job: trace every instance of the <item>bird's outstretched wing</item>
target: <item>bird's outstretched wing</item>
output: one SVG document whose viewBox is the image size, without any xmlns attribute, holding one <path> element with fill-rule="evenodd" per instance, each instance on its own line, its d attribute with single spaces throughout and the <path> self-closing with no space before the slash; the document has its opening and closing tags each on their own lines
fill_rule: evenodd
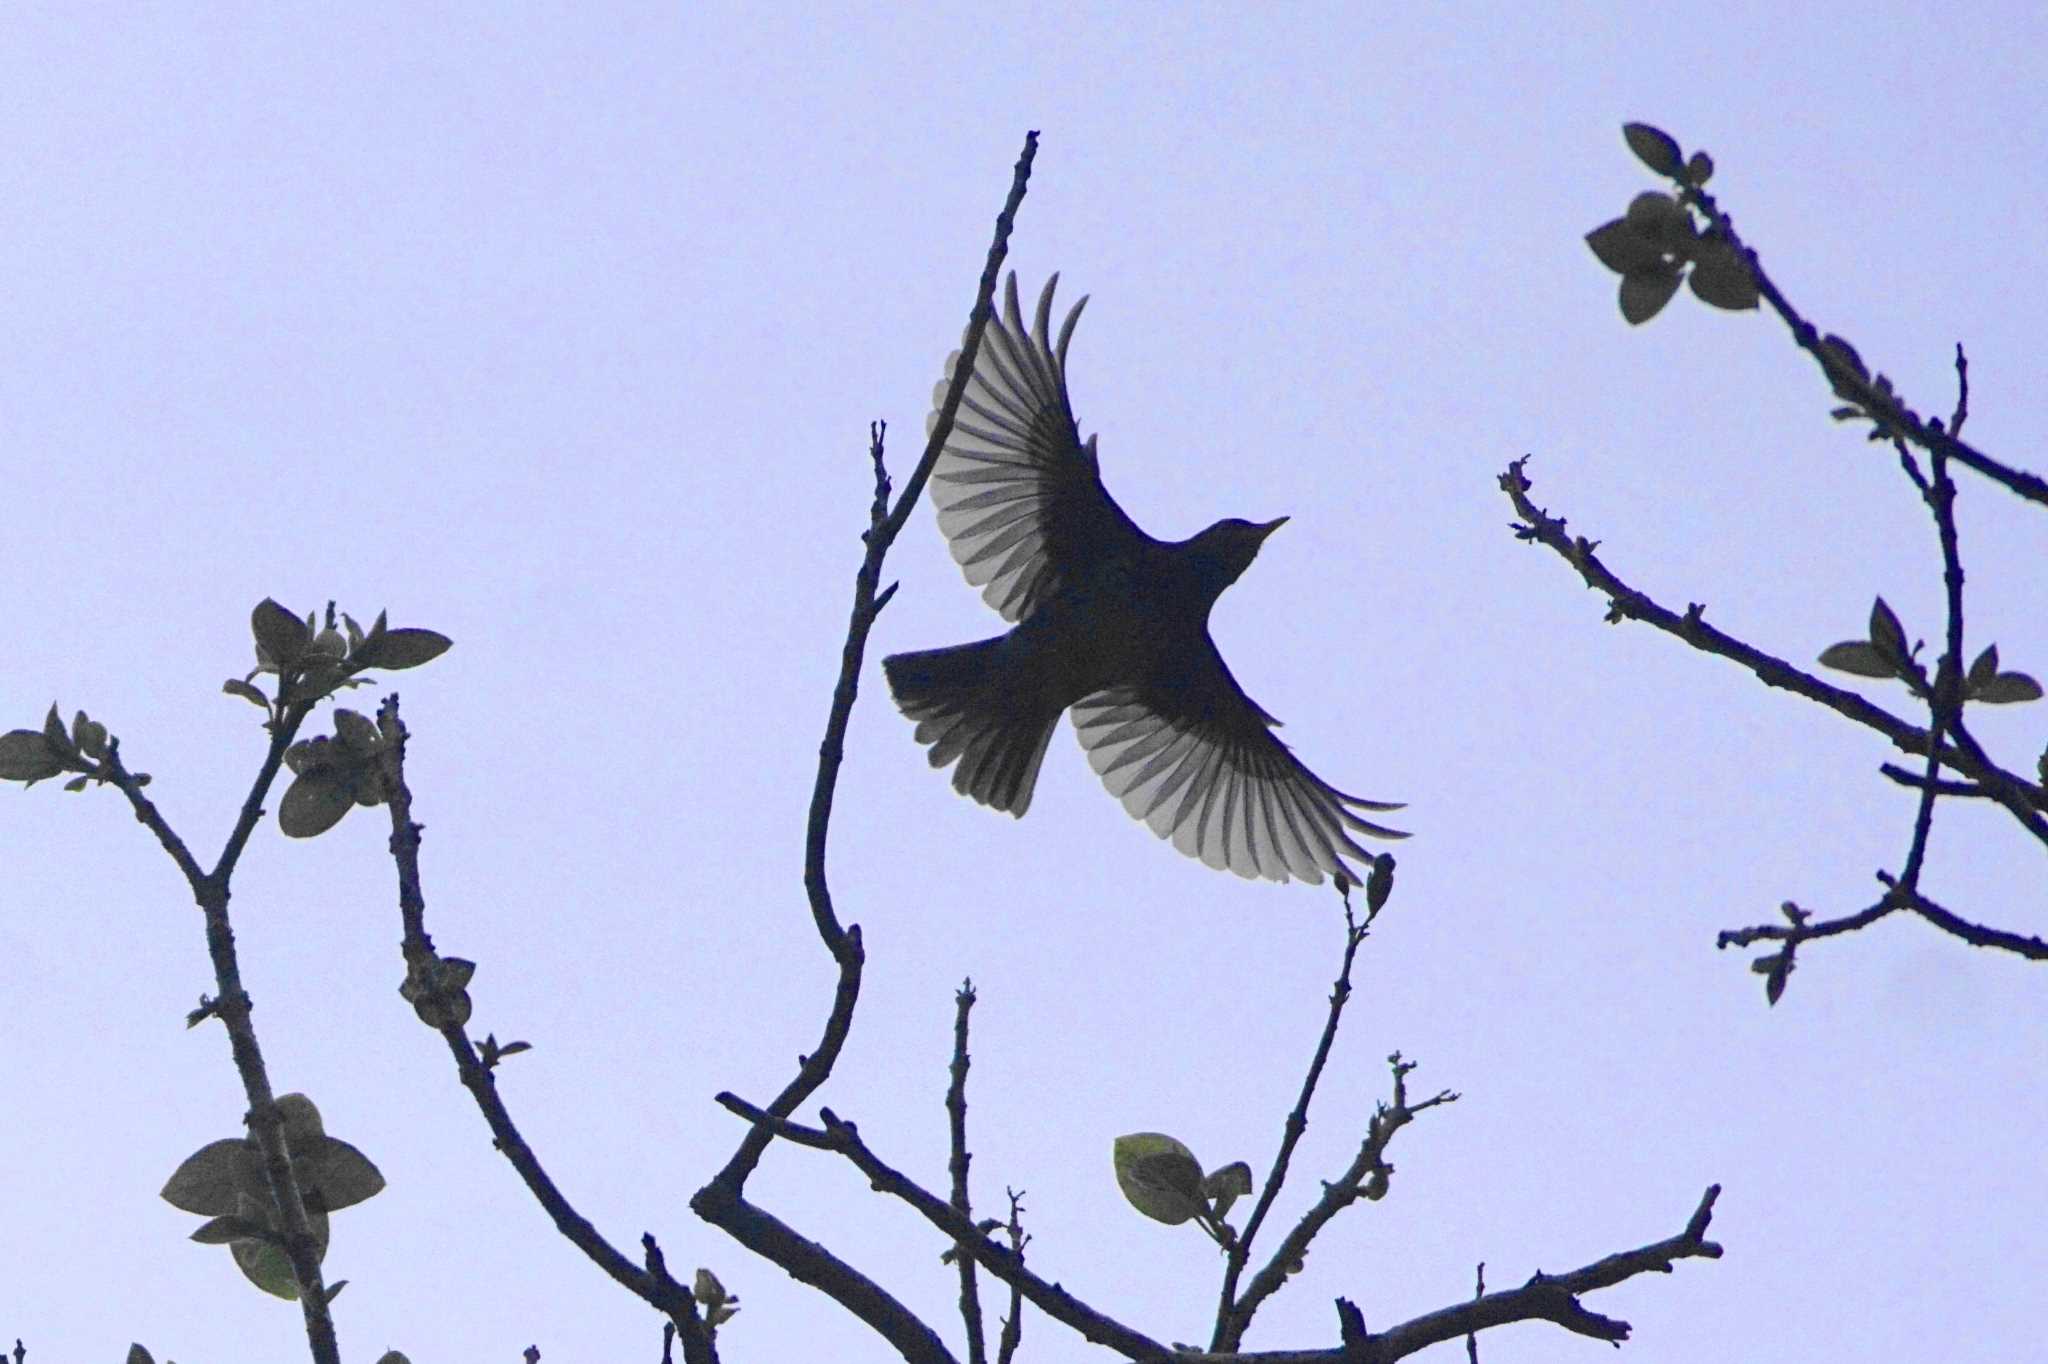
<svg viewBox="0 0 2048 1364">
<path fill-rule="evenodd" d="M 981 588 L 986 602 L 1013 623 L 1096 563 L 1136 554 L 1147 538 L 1107 494 L 1099 477 L 1094 438 L 1081 444 L 1064 380 L 1066 353 L 1086 297 L 1070 310 L 1055 341 L 1048 334 L 1056 274 L 1049 278 L 1038 300 L 1034 328 L 1027 333 L 1019 308 L 1015 273 L 1008 278 L 1003 314 L 989 321 L 951 434 L 934 467 L 930 487 L 942 531 L 970 583 Z M 927 432 L 932 429 L 961 354 L 955 351 L 935 392 Z"/>
<path fill-rule="evenodd" d="M 1345 859 L 1371 860 L 1350 833 L 1395 840 L 1407 834 L 1363 819 L 1357 811 L 1390 811 L 1400 804 L 1370 801 L 1342 793 L 1317 777 L 1270 731 L 1275 722 L 1244 693 L 1207 637 L 1195 657 L 1174 662 L 1171 673 L 1089 695 L 1071 708 L 1076 731 L 1094 769 L 1131 814 L 1189 856 L 1248 878 L 1320 882 L 1326 873 L 1358 883 L 1361 875 Z"/>
</svg>

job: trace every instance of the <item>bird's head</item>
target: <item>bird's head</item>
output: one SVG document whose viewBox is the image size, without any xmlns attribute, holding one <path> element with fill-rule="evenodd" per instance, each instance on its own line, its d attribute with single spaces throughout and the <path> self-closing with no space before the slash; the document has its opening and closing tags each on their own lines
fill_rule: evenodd
<svg viewBox="0 0 2048 1364">
<path fill-rule="evenodd" d="M 1290 518 L 1283 516 L 1269 522 L 1255 523 L 1238 518 L 1219 521 L 1194 538 L 1189 547 L 1190 555 L 1198 566 L 1205 584 L 1216 594 L 1236 581 L 1257 555 L 1265 539 Z"/>
</svg>

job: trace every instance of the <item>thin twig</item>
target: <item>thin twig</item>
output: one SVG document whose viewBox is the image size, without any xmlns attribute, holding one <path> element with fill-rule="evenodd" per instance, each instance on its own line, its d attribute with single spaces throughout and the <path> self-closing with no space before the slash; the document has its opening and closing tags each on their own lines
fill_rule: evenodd
<svg viewBox="0 0 2048 1364">
<path fill-rule="evenodd" d="M 1909 663 L 1914 673 L 1909 683 L 1929 704 L 1929 720 L 1926 765 L 1920 780 L 1913 826 L 1903 870 L 1895 882 L 1887 878 L 1894 892 L 1885 902 L 1898 903 L 1898 893 L 1915 894 L 1931 837 L 1934 806 L 1939 796 L 1942 738 L 1959 727 L 1963 702 L 1963 571 L 1960 563 L 1958 534 L 1954 517 L 1955 486 L 1948 472 L 1948 455 L 1938 446 L 1931 451 L 1932 479 L 1923 478 L 1909 452 L 1900 441 L 1897 451 L 1903 469 L 1916 485 L 1935 520 L 1944 569 L 1945 605 L 1945 646 L 1931 683 L 1926 682 L 1916 660 Z M 1771 985 L 1779 990 L 1793 965 L 1794 944 L 1787 945 Z"/>
<path fill-rule="evenodd" d="M 1314 1238 L 1339 1212 L 1360 1198 L 1375 1200 L 1385 1195 L 1393 1169 L 1383 1157 L 1395 1134 L 1423 1111 L 1458 1100 L 1458 1094 L 1447 1090 L 1410 1105 L 1405 1085 L 1406 1077 L 1417 1066 L 1396 1052 L 1388 1058 L 1394 1083 L 1391 1101 L 1377 1105 L 1366 1135 L 1349 1167 L 1337 1179 L 1325 1183 L 1322 1195 L 1289 1231 L 1264 1267 L 1253 1278 L 1233 1308 L 1233 1317 L 1247 1324 L 1263 1302 L 1277 1292 L 1304 1259 Z"/>
<path fill-rule="evenodd" d="M 1747 947 L 1759 941 L 1779 941 L 1795 948 L 1808 940 L 1825 938 L 1860 930 L 1902 908 L 1901 904 L 1887 897 L 1864 909 L 1832 920 L 1812 921 L 1809 913 L 1788 900 L 1781 908 L 1789 922 L 1785 925 L 1761 925 L 1735 930 L 1724 930 L 1717 935 L 1716 948 Z"/>
<path fill-rule="evenodd" d="M 997 1364 L 1013 1364 L 1021 1343 L 1023 1302 L 1021 1288 L 1014 1282 L 1009 1285 L 1009 1303 L 999 1340 Z M 1011 1211 L 1005 1229 L 1011 1250 L 1019 1266 L 1023 1264 L 1025 1247 L 1031 1238 L 1024 1232 L 1021 1221 L 1023 1191 L 1005 1188 Z"/>
<path fill-rule="evenodd" d="M 945 1105 L 949 1119 L 951 1204 L 962 1217 L 972 1221 L 969 1175 L 971 1156 L 966 1143 L 966 1083 L 970 1066 L 968 1046 L 970 1012 L 977 998 L 970 978 L 957 991 L 950 1078 Z M 960 1283 L 960 1309 L 966 1336 L 970 1364 L 986 1364 L 985 1334 L 973 1256 L 962 1252 L 956 1257 Z"/>
<path fill-rule="evenodd" d="M 1475 1289 L 1474 1300 L 1477 1301 L 1485 1297 L 1484 1261 L 1478 1263 L 1475 1273 Z M 1476 1331 L 1468 1331 L 1466 1338 L 1468 1357 L 1468 1364 L 1479 1364 Z"/>
<path fill-rule="evenodd" d="M 1950 798 L 1989 799 L 1991 794 L 1979 785 L 1942 779 L 1931 783 L 1938 794 Z M 1918 791 L 1930 784 L 1923 774 L 1912 772 L 1895 764 L 1887 763 L 1880 765 L 1879 772 L 1895 782 Z"/>
<path fill-rule="evenodd" d="M 1370 910 L 1363 925 L 1355 921 L 1348 886 L 1342 888 L 1345 940 L 1340 966 L 1330 994 L 1326 1020 L 1294 1107 L 1285 1120 L 1278 1150 L 1259 1197 L 1240 1237 L 1228 1248 L 1211 1345 L 1213 1351 L 1235 1350 L 1249 1325 L 1252 1311 L 1249 1305 L 1241 1307 L 1236 1298 L 1239 1279 L 1249 1260 L 1252 1244 L 1284 1184 L 1293 1152 L 1306 1129 L 1309 1108 L 1339 1028 L 1342 1012 L 1351 995 L 1350 977 L 1357 952 L 1379 910 Z"/>
</svg>

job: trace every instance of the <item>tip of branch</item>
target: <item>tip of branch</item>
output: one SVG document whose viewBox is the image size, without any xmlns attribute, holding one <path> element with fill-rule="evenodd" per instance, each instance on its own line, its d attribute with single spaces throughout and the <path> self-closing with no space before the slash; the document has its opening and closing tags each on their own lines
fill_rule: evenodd
<svg viewBox="0 0 2048 1364">
<path fill-rule="evenodd" d="M 1688 1222 L 1685 1233 L 1688 1240 L 1701 1241 L 1710 1223 L 1714 1205 L 1721 1191 L 1720 1184 L 1713 1184 L 1707 1188 L 1699 1205 Z"/>
</svg>

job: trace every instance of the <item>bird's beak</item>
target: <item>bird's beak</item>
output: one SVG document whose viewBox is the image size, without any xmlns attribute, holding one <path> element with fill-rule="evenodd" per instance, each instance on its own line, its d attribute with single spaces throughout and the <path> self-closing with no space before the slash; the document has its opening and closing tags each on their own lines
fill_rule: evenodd
<svg viewBox="0 0 2048 1364">
<path fill-rule="evenodd" d="M 1289 516 L 1282 516 L 1258 527 L 1261 533 L 1261 542 L 1289 520 Z"/>
</svg>

